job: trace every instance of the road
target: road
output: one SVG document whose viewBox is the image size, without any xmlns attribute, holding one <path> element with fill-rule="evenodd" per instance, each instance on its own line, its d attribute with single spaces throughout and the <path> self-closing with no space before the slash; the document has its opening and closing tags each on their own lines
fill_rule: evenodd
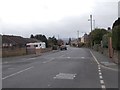
<svg viewBox="0 0 120 90">
<path fill-rule="evenodd" d="M 3 88 L 104 88 L 118 88 L 118 71 L 112 70 L 101 66 L 98 61 L 96 57 L 94 55 L 89 49 L 83 48 L 78 48 L 68 47 L 68 50 L 61 51 L 53 53 L 52 52 L 45 54 L 41 56 L 33 57 L 27 58 L 29 57 L 8 58 L 10 59 L 5 61 L 3 58 L 2 76 L 2 80 L 3 84 L 2 83 Z"/>
</svg>

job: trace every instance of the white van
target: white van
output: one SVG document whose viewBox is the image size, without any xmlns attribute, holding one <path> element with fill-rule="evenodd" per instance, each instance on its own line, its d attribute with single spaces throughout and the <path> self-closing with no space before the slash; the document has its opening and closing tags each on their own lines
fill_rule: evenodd
<svg viewBox="0 0 120 90">
<path fill-rule="evenodd" d="M 46 48 L 46 46 L 45 42 L 37 42 L 35 43 L 27 43 L 26 46 L 28 48 L 36 48 L 34 49 Z"/>
</svg>

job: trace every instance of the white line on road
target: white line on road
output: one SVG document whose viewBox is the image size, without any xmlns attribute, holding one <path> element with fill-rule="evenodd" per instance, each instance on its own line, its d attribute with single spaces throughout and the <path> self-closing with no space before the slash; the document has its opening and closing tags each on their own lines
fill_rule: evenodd
<svg viewBox="0 0 120 90">
<path fill-rule="evenodd" d="M 104 79 L 102 78 L 104 77 L 100 76 L 99 75 L 100 79 Z"/>
<path fill-rule="evenodd" d="M 99 66 L 98 70 L 102 69 L 100 68 Z"/>
<path fill-rule="evenodd" d="M 100 64 L 96 58 L 91 51 L 90 52 L 92 55 L 94 59 L 97 63 L 99 66 Z"/>
<path fill-rule="evenodd" d="M 23 72 L 28 70 L 34 68 L 33 66 L 28 68 L 27 68 L 18 72 L 14 73 L 3 78 L 2 77 L 3 80 L 16 75 Z"/>
<path fill-rule="evenodd" d="M 27 58 L 29 59 L 25 60 L 26 61 L 33 60 L 37 58 Z"/>
<path fill-rule="evenodd" d="M 115 69 L 111 68 L 101 65 L 101 67 L 111 70 L 116 71 L 118 71 L 118 69 Z"/>
<path fill-rule="evenodd" d="M 52 61 L 56 58 L 52 58 L 52 59 L 45 61 L 42 63 L 47 63 Z"/>
<path fill-rule="evenodd" d="M 102 73 L 99 73 L 99 75 L 102 75 Z"/>
<path fill-rule="evenodd" d="M 97 70 L 100 72 L 101 72 L 101 70 Z"/>
<path fill-rule="evenodd" d="M 105 85 L 101 85 L 102 89 L 105 89 L 106 88 Z"/>
<path fill-rule="evenodd" d="M 104 84 L 104 81 L 102 80 L 99 81 L 101 82 L 99 83 Z"/>
</svg>

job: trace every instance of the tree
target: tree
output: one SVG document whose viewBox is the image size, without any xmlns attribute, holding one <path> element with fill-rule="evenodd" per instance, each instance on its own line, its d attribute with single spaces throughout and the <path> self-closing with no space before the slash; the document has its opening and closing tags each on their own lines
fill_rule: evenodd
<svg viewBox="0 0 120 90">
<path fill-rule="evenodd" d="M 37 34 L 36 36 L 35 34 L 35 38 L 41 41 L 46 43 L 46 47 L 48 47 L 48 44 L 46 36 L 41 34 Z"/>
<path fill-rule="evenodd" d="M 112 34 L 112 43 L 113 41 L 112 45 L 113 43 L 113 48 L 117 50 L 120 50 L 120 18 L 119 18 L 113 23 Z"/>
<path fill-rule="evenodd" d="M 118 18 L 113 24 L 112 28 L 114 28 L 116 26 L 120 25 L 120 18 Z"/>
<path fill-rule="evenodd" d="M 102 39 L 102 43 L 104 48 L 108 48 L 108 46 L 109 38 L 112 37 L 112 33 L 110 32 L 106 33 L 108 34 L 103 35 Z"/>
<path fill-rule="evenodd" d="M 102 29 L 97 28 L 91 32 L 90 31 L 90 36 L 91 40 L 93 46 L 95 44 L 100 44 L 103 36 L 104 35 L 108 33 L 108 31 L 104 29 Z"/>
<path fill-rule="evenodd" d="M 30 38 L 34 38 L 34 36 L 35 35 L 31 34 Z"/>
<path fill-rule="evenodd" d="M 52 39 L 50 36 L 48 39 L 48 44 L 51 48 L 53 45 L 58 45 L 58 41 L 53 35 Z"/>
<path fill-rule="evenodd" d="M 71 45 L 71 38 L 69 38 L 68 44 Z"/>
</svg>

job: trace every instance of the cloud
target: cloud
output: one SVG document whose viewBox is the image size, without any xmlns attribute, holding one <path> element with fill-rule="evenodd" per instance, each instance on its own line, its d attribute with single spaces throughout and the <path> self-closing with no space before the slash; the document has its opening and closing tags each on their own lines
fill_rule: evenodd
<svg viewBox="0 0 120 90">
<path fill-rule="evenodd" d="M 24 37 L 30 37 L 30 34 L 44 34 L 49 37 L 54 35 L 57 37 L 59 34 L 60 38 L 78 37 L 77 36 L 77 31 L 79 30 L 81 37 L 85 32 L 89 33 L 90 31 L 90 22 L 88 21 L 90 13 L 91 14 L 92 14 L 95 21 L 96 27 L 105 28 L 106 28 L 113 25 L 111 24 L 117 19 L 118 15 L 118 5 L 117 0 L 110 0 L 112 1 L 105 0 L 103 0 L 107 2 L 102 2 L 99 0 L 93 3 L 93 1 L 89 7 L 92 8 L 87 10 L 88 7 L 85 6 L 85 2 L 79 2 L 82 0 L 77 0 L 76 2 L 72 3 L 73 1 L 71 0 L 71 2 L 66 1 L 63 5 L 62 2 L 62 1 L 57 0 L 61 3 L 59 4 L 56 0 L 56 3 L 52 4 L 48 4 L 51 3 L 50 0 L 46 4 L 43 0 L 44 4 L 41 4 L 39 7 L 39 2 L 37 5 L 36 2 L 32 3 L 34 1 L 30 0 L 30 2 L 28 5 L 24 4 L 23 3 L 23 7 L 15 6 L 19 3 L 16 1 L 16 5 L 13 6 L 19 7 L 17 12 L 15 13 L 16 14 L 12 13 L 15 9 L 12 7 L 9 8 L 13 8 L 13 11 L 4 13 L 5 10 L 7 10 L 7 7 L 6 9 L 1 11 L 3 12 L 1 16 L 2 17 L 3 15 L 3 18 L 1 18 L 1 23 L 2 32 L 3 34 L 7 34 L 20 35 Z M 82 6 L 80 7 L 79 8 L 79 3 L 81 3 Z M 28 8 L 23 8 L 26 6 Z M 55 9 L 55 5 L 56 7 L 58 9 Z M 33 7 L 33 6 L 35 6 L 34 10 Z M 67 8 L 67 4 L 68 2 L 68 6 Z M 87 7 L 86 8 L 86 9 L 83 8 Z M 84 0 L 87 1 L 89 0 Z M 94 1 L 96 0 L 91 0 Z M 5 13 L 5 17 L 4 15 Z"/>
</svg>

